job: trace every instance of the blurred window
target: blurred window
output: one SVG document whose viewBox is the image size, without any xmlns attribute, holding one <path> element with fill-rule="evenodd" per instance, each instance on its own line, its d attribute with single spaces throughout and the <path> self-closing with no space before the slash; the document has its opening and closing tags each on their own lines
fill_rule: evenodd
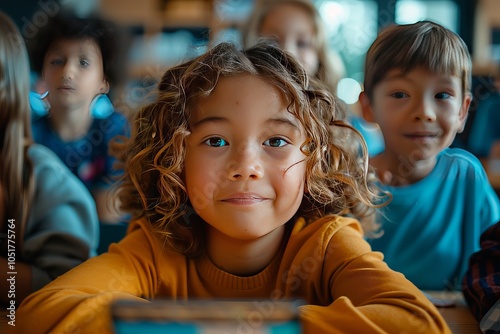
<svg viewBox="0 0 500 334">
<path fill-rule="evenodd" d="M 401 24 L 413 23 L 422 20 L 428 20 L 433 21 L 442 25 L 456 33 L 459 31 L 459 9 L 457 3 L 451 0 L 399 0 L 396 2 L 395 21 L 396 23 Z"/>
<path fill-rule="evenodd" d="M 365 55 L 369 47 L 376 37 L 379 29 L 378 18 L 378 10 L 377 1 L 365 0 L 316 0 L 315 3 L 322 17 L 326 27 L 326 32 L 330 48 L 341 56 L 346 69 L 346 76 L 352 78 L 357 81 L 362 82 L 363 78 L 363 71 Z"/>
</svg>

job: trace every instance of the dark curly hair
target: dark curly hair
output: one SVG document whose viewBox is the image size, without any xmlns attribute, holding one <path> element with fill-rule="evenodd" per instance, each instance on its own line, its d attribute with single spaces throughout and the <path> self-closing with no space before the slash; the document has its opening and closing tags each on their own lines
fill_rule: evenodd
<svg viewBox="0 0 500 334">
<path fill-rule="evenodd" d="M 117 67 L 118 59 L 118 53 L 121 46 L 119 37 L 121 33 L 116 25 L 110 21 L 104 20 L 94 15 L 84 18 L 78 17 L 73 14 L 66 11 L 61 11 L 49 20 L 47 24 L 39 30 L 34 38 L 28 43 L 31 65 L 33 70 L 41 74 L 43 71 L 43 65 L 45 56 L 51 45 L 57 40 L 63 39 L 78 40 L 84 40 L 89 39 L 95 41 L 101 52 L 103 63 L 103 68 L 105 79 L 112 85 L 118 81 L 121 76 Z"/>
<path fill-rule="evenodd" d="M 343 120 L 343 110 L 339 109 L 333 96 L 316 84 L 311 84 L 305 71 L 293 57 L 269 43 L 261 43 L 243 52 L 230 43 L 221 43 L 197 58 L 167 70 L 160 83 L 157 100 L 139 111 L 133 124 L 133 134 L 128 142 L 117 143 L 114 149 L 123 165 L 125 173 L 118 192 L 123 209 L 131 214 L 134 219 L 144 218 L 149 220 L 153 229 L 173 247 L 187 256 L 195 256 L 203 252 L 205 223 L 195 214 L 188 197 L 183 176 L 186 137 L 190 134 L 190 117 L 200 98 L 211 94 L 217 84 L 219 78 L 249 73 L 265 80 L 277 88 L 288 102 L 288 111 L 296 117 L 304 127 L 307 139 L 301 148 L 305 155 L 307 192 L 296 215 L 304 217 L 308 223 L 328 214 L 351 215 L 361 220 L 366 232 L 375 231 L 376 227 L 372 213 L 381 201 L 374 183 L 375 179 L 370 177 L 366 146 L 360 134 Z M 359 143 L 355 148 L 353 142 Z"/>
</svg>

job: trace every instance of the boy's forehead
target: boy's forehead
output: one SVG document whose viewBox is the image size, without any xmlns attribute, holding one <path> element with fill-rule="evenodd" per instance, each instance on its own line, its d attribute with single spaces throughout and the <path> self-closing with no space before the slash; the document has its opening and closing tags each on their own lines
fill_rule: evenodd
<svg viewBox="0 0 500 334">
<path fill-rule="evenodd" d="M 430 70 L 422 67 L 412 69 L 408 70 L 404 70 L 399 68 L 394 68 L 388 71 L 384 77 L 379 81 L 385 81 L 406 80 L 404 79 L 411 80 L 412 76 L 416 73 L 420 74 L 427 77 L 442 81 L 453 81 L 457 79 L 460 80 L 461 78 L 457 75 L 451 73 L 447 73 L 443 72 L 441 73 Z"/>
</svg>

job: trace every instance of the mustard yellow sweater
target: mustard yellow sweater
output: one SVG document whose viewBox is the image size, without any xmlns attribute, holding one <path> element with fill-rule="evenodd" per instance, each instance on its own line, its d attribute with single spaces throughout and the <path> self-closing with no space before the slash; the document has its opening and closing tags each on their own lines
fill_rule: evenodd
<svg viewBox="0 0 500 334">
<path fill-rule="evenodd" d="M 91 259 L 62 276 L 27 298 L 17 311 L 16 329 L 21 333 L 112 333 L 109 305 L 112 300 L 119 298 L 137 299 L 172 298 L 179 299 L 198 298 L 301 298 L 308 304 L 300 307 L 300 318 L 305 333 L 450 333 L 449 329 L 437 310 L 416 287 L 400 274 L 389 269 L 382 259 L 382 254 L 371 251 L 370 247 L 363 239 L 360 225 L 356 220 L 340 217 L 330 218 L 305 225 L 303 218 L 296 221 L 285 247 L 263 271 L 252 277 L 239 277 L 223 271 L 216 267 L 208 257 L 189 259 L 169 249 L 167 245 L 149 230 L 146 219 L 132 222 L 127 235 L 120 243 L 112 245 L 107 253 Z"/>
</svg>

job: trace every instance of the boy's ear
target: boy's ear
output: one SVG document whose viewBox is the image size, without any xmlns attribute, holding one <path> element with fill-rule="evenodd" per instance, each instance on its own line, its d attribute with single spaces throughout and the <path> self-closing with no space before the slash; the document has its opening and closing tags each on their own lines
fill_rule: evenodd
<svg viewBox="0 0 500 334">
<path fill-rule="evenodd" d="M 375 122 L 374 119 L 371 106 L 370 101 L 367 94 L 363 91 L 359 94 L 359 100 L 361 107 L 363 117 L 366 121 L 371 122 Z"/>
<path fill-rule="evenodd" d="M 472 99 L 472 95 L 470 93 L 466 93 L 464 97 L 461 108 L 459 112 L 459 117 L 458 122 L 459 120 L 459 126 L 457 132 L 458 133 L 459 133 L 463 132 L 468 117 L 468 113 L 469 109 Z"/>
</svg>

